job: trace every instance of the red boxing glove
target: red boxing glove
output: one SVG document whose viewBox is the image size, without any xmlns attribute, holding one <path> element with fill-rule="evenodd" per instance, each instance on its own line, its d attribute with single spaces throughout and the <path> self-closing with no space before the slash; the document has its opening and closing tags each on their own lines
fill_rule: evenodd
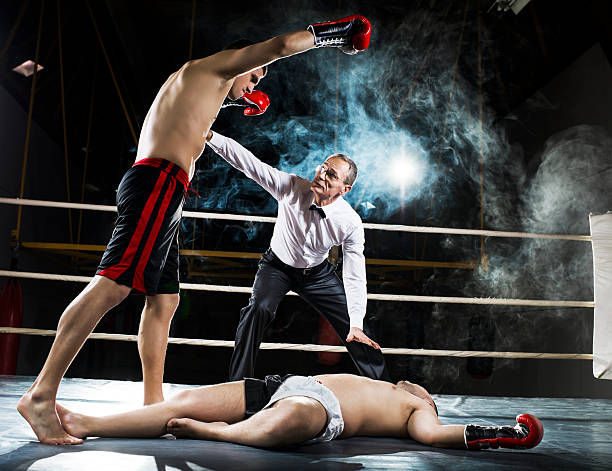
<svg viewBox="0 0 612 471">
<path fill-rule="evenodd" d="M 251 93 L 247 93 L 242 96 L 242 99 L 249 105 L 244 111 L 244 116 L 251 116 L 263 114 L 266 110 L 270 103 L 270 99 L 263 91 L 255 90 Z"/>
<path fill-rule="evenodd" d="M 360 15 L 354 15 L 337 20 L 312 24 L 307 28 L 314 36 L 316 47 L 339 47 L 345 54 L 356 54 L 361 51 L 366 49 L 369 45 L 371 33 L 371 25 L 368 19 Z"/>
<path fill-rule="evenodd" d="M 541 441 L 544 433 L 544 429 L 540 420 L 535 416 L 528 414 L 521 414 L 516 417 L 517 424 L 514 426 L 492 426 L 466 425 L 464 434 L 466 447 L 471 450 L 477 450 L 500 447 L 504 448 L 525 449 L 537 446 Z"/>
</svg>

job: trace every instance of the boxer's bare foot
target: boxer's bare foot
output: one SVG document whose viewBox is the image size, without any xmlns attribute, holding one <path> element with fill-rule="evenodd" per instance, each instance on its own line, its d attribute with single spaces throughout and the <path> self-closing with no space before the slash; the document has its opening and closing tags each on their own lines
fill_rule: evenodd
<svg viewBox="0 0 612 471">
<path fill-rule="evenodd" d="M 220 429 L 228 426 L 228 424 L 224 422 L 212 422 L 210 423 L 202 422 L 187 418 L 173 418 L 168 421 L 167 426 L 167 432 L 172 434 L 180 438 L 189 438 L 209 440 L 215 440 L 217 435 L 216 432 Z"/>
<path fill-rule="evenodd" d="M 71 445 L 83 443 L 81 439 L 67 433 L 62 426 L 56 411 L 55 400 L 41 399 L 37 398 L 32 391 L 28 391 L 22 396 L 17 405 L 17 409 L 19 412 L 30 425 L 38 439 L 41 443 L 57 445 Z"/>
<path fill-rule="evenodd" d="M 56 404 L 57 413 L 61 421 L 61 423 L 66 432 L 75 437 L 81 438 L 85 438 L 88 436 L 87 421 L 87 417 L 81 414 L 75 413 L 60 405 L 61 404 Z"/>
</svg>

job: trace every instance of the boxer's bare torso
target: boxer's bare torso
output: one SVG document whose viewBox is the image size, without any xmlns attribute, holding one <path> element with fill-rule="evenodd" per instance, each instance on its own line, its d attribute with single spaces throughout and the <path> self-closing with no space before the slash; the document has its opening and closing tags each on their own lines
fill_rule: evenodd
<svg viewBox="0 0 612 471">
<path fill-rule="evenodd" d="M 233 79 L 225 79 L 216 70 L 226 51 L 214 55 L 187 63 L 168 78 L 158 93 L 145 119 L 141 132 L 136 160 L 152 157 L 163 158 L 179 165 L 192 178 L 195 162 L 201 153 L 205 143 L 205 137 L 216 118 L 218 112 L 233 83 Z"/>
<path fill-rule="evenodd" d="M 246 93 L 251 93 L 264 74 L 262 66 L 281 58 L 302 52 L 315 46 L 313 36 L 309 31 L 298 31 L 278 36 L 269 40 L 239 49 L 224 50 L 204 58 L 188 62 L 168 78 L 159 91 L 144 121 L 138 145 L 137 161 L 146 158 L 162 158 L 177 163 L 192 179 L 196 160 L 200 155 L 205 144 L 205 139 L 226 97 L 232 100 L 237 99 Z"/>
<path fill-rule="evenodd" d="M 385 382 L 348 374 L 331 374 L 329 375 L 319 375 L 314 377 L 327 387 L 335 394 L 339 401 L 344 422 L 344 430 L 340 437 L 345 438 L 357 435 L 377 436 L 408 437 L 407 423 L 412 413 L 418 408 L 429 408 L 430 406 L 422 399 L 409 392 L 401 387 Z"/>
</svg>

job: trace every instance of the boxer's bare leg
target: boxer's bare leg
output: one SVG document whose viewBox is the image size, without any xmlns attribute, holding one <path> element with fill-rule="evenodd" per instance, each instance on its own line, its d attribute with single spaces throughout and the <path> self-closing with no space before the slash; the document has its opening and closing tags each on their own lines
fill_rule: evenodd
<svg viewBox="0 0 612 471">
<path fill-rule="evenodd" d="M 88 436 L 111 437 L 156 437 L 167 433 L 166 424 L 173 417 L 190 417 L 196 420 L 209 422 L 218 421 L 233 423 L 243 419 L 245 414 L 245 405 L 244 382 L 240 381 L 182 391 L 166 401 L 124 413 L 100 417 L 88 416 L 72 412 L 58 404 L 58 414 L 67 432 L 76 437 L 83 438 Z"/>
<path fill-rule="evenodd" d="M 272 407 L 261 411 L 246 420 L 232 424 L 221 422 L 205 422 L 187 418 L 173 419 L 168 422 L 167 431 L 178 437 L 223 441 L 257 447 L 269 448 L 293 445 L 307 441 L 319 435 L 326 424 L 327 416 L 325 409 L 319 402 L 311 398 L 300 396 L 283 398 Z"/>
<path fill-rule="evenodd" d="M 17 409 L 30 425 L 40 442 L 50 444 L 74 444 L 82 441 L 64 432 L 57 415 L 55 400 L 60 382 L 68 367 L 93 329 L 106 312 L 119 303 L 129 294 L 130 288 L 116 283 L 106 277 L 96 276 L 83 291 L 71 302 L 62 315 L 59 321 L 56 336 L 44 366 L 33 384 L 18 402 Z"/>
<path fill-rule="evenodd" d="M 144 406 L 164 401 L 162 388 L 164 367 L 170 323 L 180 300 L 179 294 L 160 294 L 153 296 L 147 296 L 141 317 L 138 335 L 138 348 L 142 365 L 144 389 Z"/>
</svg>

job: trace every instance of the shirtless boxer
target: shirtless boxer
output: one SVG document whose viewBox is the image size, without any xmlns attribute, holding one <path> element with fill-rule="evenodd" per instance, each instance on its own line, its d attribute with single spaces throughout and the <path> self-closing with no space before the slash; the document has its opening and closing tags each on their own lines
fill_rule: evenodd
<svg viewBox="0 0 612 471">
<path fill-rule="evenodd" d="M 208 132 L 225 98 L 234 100 L 251 93 L 264 75 L 266 64 L 320 46 L 340 47 L 343 52 L 353 54 L 369 47 L 370 23 L 362 16 L 352 16 L 335 21 L 310 25 L 307 30 L 289 33 L 238 49 L 227 49 L 205 58 L 188 62 L 168 78 L 158 93 L 145 119 L 141 132 L 135 165 L 124 176 L 117 193 L 118 221 L 95 277 L 65 310 L 60 319 L 55 340 L 40 374 L 18 403 L 17 408 L 30 425 L 41 442 L 52 444 L 74 444 L 82 441 L 64 431 L 57 415 L 55 399 L 61 378 L 86 339 L 104 314 L 123 300 L 132 289 L 146 294 L 146 303 L 140 323 L 138 345 L 142 362 L 146 404 L 163 400 L 162 390 L 163 368 L 170 321 L 179 302 L 178 257 L 178 230 L 185 193 Z M 265 95 L 261 94 L 250 109 L 256 114 L 265 110 Z"/>
<path fill-rule="evenodd" d="M 311 377 L 291 376 L 283 380 L 278 376 L 267 376 L 265 380 L 250 379 L 182 391 L 167 401 L 125 413 L 101 417 L 87 416 L 72 412 L 58 404 L 58 413 L 65 428 L 72 436 L 84 438 L 89 436 L 110 437 L 157 437 L 167 433 L 183 438 L 223 441 L 258 447 L 271 448 L 357 436 L 378 436 L 410 438 L 424 444 L 439 447 L 476 449 L 493 448 L 532 448 L 542 440 L 543 426 L 537 418 L 528 414 L 519 415 L 514 426 L 444 425 L 439 421 L 434 401 L 423 387 L 401 380 L 397 385 L 352 374 L 331 374 Z"/>
</svg>

